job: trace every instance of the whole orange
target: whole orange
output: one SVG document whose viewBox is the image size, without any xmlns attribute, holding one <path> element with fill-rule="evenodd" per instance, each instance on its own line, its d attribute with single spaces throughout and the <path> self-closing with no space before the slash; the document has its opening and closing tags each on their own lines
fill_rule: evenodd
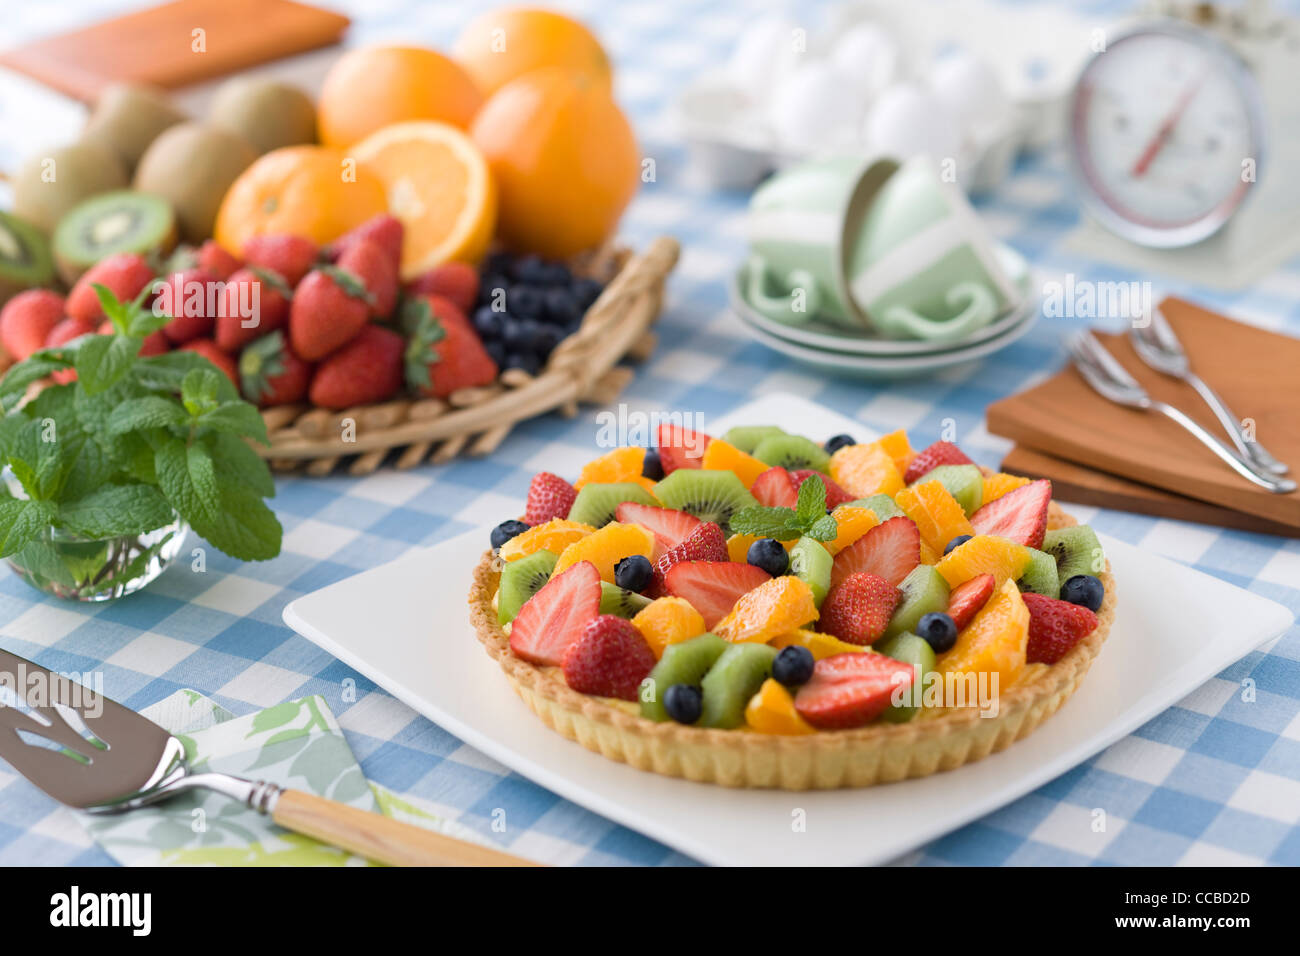
<svg viewBox="0 0 1300 956">
<path fill-rule="evenodd" d="M 227 192 L 218 211 L 214 234 L 219 244 L 238 256 L 248 237 L 264 234 L 292 234 L 304 236 L 320 244 L 328 242 L 387 209 L 385 189 L 375 173 L 340 150 L 317 146 L 294 146 L 274 150 L 260 157 L 240 175 Z"/>
<path fill-rule="evenodd" d="M 435 51 L 417 47 L 377 46 L 349 51 L 332 66 L 324 81 L 317 108 L 319 137 L 322 144 L 343 147 L 352 145 L 378 129 L 399 122 L 414 120 L 439 120 L 466 130 L 483 101 L 483 96 L 467 72 L 454 61 Z"/>
<path fill-rule="evenodd" d="M 498 187 L 498 236 L 508 247 L 561 259 L 595 246 L 612 234 L 622 213 L 638 189 L 640 158 L 631 126 L 602 84 L 555 67 L 531 72 L 505 85 L 488 100 L 471 127 L 471 136 L 487 159 Z"/>
<path fill-rule="evenodd" d="M 502 86 L 527 72 L 546 67 L 561 67 L 586 74 L 606 89 L 611 87 L 611 67 L 607 55 L 594 35 L 580 22 L 553 11 L 527 8 L 505 8 L 480 15 L 462 31 L 453 48 L 453 55 L 466 69 L 484 94 L 489 96 Z"/>
</svg>

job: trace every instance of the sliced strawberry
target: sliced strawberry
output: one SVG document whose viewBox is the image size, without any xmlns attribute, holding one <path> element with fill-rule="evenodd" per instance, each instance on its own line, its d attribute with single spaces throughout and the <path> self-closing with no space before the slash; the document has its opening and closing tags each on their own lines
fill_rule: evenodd
<svg viewBox="0 0 1300 956">
<path fill-rule="evenodd" d="M 854 572 L 867 572 L 882 578 L 895 587 L 920 563 L 920 535 L 916 524 L 907 517 L 897 516 L 879 524 L 835 556 L 831 576 L 832 589 Z"/>
<path fill-rule="evenodd" d="M 767 573 L 750 564 L 728 561 L 689 561 L 675 564 L 665 575 L 665 589 L 668 594 L 686 599 L 704 618 L 705 626 L 711 629 L 730 612 L 740 597 L 771 578 Z"/>
<path fill-rule="evenodd" d="M 751 494 L 757 499 L 760 504 L 769 507 L 785 507 L 794 508 L 797 504 L 798 486 L 790 472 L 780 467 L 773 467 L 759 475 L 750 489 Z"/>
<path fill-rule="evenodd" d="M 920 452 L 910 461 L 904 476 L 905 483 L 911 484 L 939 465 L 973 464 L 972 460 L 953 443 L 944 441 L 937 441 Z"/>
<path fill-rule="evenodd" d="M 601 596 L 600 574 L 591 562 L 585 561 L 576 564 L 549 581 L 523 605 L 511 628 L 510 645 L 513 652 L 531 663 L 547 666 L 560 666 L 568 646 L 579 638 L 588 624 L 598 616 Z"/>
<path fill-rule="evenodd" d="M 1098 622 L 1096 615 L 1089 608 L 1034 593 L 1027 592 L 1021 595 L 1030 614 L 1028 641 L 1026 655 L 1027 662 L 1053 664 L 1058 661 L 1081 640 L 1094 630 Z"/>
<path fill-rule="evenodd" d="M 796 488 L 809 477 L 815 476 L 822 481 L 826 489 L 826 507 L 833 508 L 844 503 L 854 500 L 854 496 L 850 494 L 832 479 L 818 471 L 807 469 L 801 469 L 791 472 Z"/>
<path fill-rule="evenodd" d="M 711 522 L 704 522 L 690 532 L 680 544 L 668 550 L 656 560 L 654 579 L 644 593 L 650 596 L 658 596 L 663 593 L 664 579 L 669 570 L 677 564 L 689 561 L 707 561 L 726 562 L 730 557 L 724 536 L 719 526 Z"/>
<path fill-rule="evenodd" d="M 1041 548 L 1045 535 L 1052 490 L 1050 480 L 1039 479 L 1005 494 L 977 510 L 971 517 L 970 521 L 977 533 L 1002 536 L 1034 549 Z"/>
<path fill-rule="evenodd" d="M 678 468 L 701 468 L 700 461 L 711 439 L 710 435 L 665 423 L 659 426 L 657 433 L 657 444 L 661 462 L 665 475 Z"/>
<path fill-rule="evenodd" d="M 655 666 L 656 658 L 645 638 L 629 620 L 613 615 L 600 615 L 590 621 L 575 641 L 571 642 L 563 655 L 562 668 L 566 682 L 571 689 L 583 693 L 636 701 L 639 685 Z"/>
<path fill-rule="evenodd" d="M 532 527 L 554 519 L 563 519 L 567 517 L 577 494 L 572 485 L 558 476 L 548 472 L 542 472 L 535 474 L 529 485 L 524 521 Z"/>
<path fill-rule="evenodd" d="M 636 523 L 650 530 L 655 536 L 654 560 L 681 544 L 702 522 L 694 516 L 682 511 L 631 502 L 623 502 L 616 507 L 616 520 L 623 523 Z"/>
<path fill-rule="evenodd" d="M 845 653 L 824 658 L 815 664 L 812 678 L 800 688 L 795 699 L 795 709 L 808 722 L 821 729 L 844 729 L 862 726 L 879 716 L 890 703 L 896 688 L 911 686 L 916 677 L 913 665 L 877 653 Z"/>
<path fill-rule="evenodd" d="M 947 613 L 952 619 L 958 631 L 962 630 L 990 598 L 995 588 L 996 582 L 994 575 L 985 573 L 977 576 L 963 583 L 951 591 Z"/>
<path fill-rule="evenodd" d="M 851 644 L 864 645 L 873 643 L 883 635 L 900 597 L 899 589 L 879 576 L 866 572 L 854 572 L 830 590 L 820 610 L 819 629 Z"/>
</svg>

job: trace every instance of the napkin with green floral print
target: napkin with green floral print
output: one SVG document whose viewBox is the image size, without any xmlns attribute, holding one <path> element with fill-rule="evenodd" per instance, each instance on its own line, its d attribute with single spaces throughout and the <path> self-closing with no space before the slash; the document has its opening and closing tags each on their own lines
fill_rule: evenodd
<svg viewBox="0 0 1300 956">
<path fill-rule="evenodd" d="M 223 771 L 302 790 L 474 842 L 486 842 L 475 832 L 426 811 L 411 801 L 366 781 L 331 711 L 319 695 L 286 702 L 240 718 L 196 691 L 182 690 L 142 712 L 183 741 L 190 766 L 195 772 Z M 367 866 L 365 859 L 277 827 L 271 820 L 224 796 L 197 790 L 180 795 L 164 803 L 118 816 L 77 815 L 88 833 L 122 865 L 292 865 Z"/>
</svg>

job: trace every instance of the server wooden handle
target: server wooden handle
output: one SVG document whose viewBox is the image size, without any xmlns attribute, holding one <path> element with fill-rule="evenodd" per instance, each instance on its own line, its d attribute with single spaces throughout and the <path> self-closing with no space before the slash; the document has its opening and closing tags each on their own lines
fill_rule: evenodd
<svg viewBox="0 0 1300 956">
<path fill-rule="evenodd" d="M 461 840 L 304 792 L 290 789 L 280 793 L 271 816 L 278 825 L 380 863 L 398 866 L 538 866 L 525 859 Z"/>
</svg>

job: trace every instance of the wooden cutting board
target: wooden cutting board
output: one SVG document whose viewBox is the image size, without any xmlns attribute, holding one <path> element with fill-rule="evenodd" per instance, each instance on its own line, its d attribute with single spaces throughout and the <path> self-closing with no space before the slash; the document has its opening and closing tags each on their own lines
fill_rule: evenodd
<svg viewBox="0 0 1300 956">
<path fill-rule="evenodd" d="M 39 40 L 0 54 L 0 63 L 84 102 L 94 102 L 105 85 L 117 81 L 141 82 L 168 89 L 179 88 L 338 42 L 349 23 L 347 16 L 286 0 L 177 0 L 68 33 Z"/>
<path fill-rule="evenodd" d="M 1095 393 L 1070 365 L 1036 387 L 991 405 L 988 412 L 988 430 L 1060 459 L 1290 527 L 1300 528 L 1300 491 L 1285 495 L 1270 494 L 1241 478 L 1182 428 L 1159 414 L 1114 405 Z M 1238 415 L 1253 419 L 1257 436 L 1277 457 L 1300 472 L 1300 340 L 1248 326 L 1176 298 L 1168 298 L 1160 307 L 1186 348 L 1194 369 L 1217 390 Z M 1151 370 L 1139 360 L 1126 336 L 1099 333 L 1098 338 L 1152 396 L 1179 407 L 1217 436 L 1223 435 L 1220 425 L 1190 386 Z"/>
</svg>

